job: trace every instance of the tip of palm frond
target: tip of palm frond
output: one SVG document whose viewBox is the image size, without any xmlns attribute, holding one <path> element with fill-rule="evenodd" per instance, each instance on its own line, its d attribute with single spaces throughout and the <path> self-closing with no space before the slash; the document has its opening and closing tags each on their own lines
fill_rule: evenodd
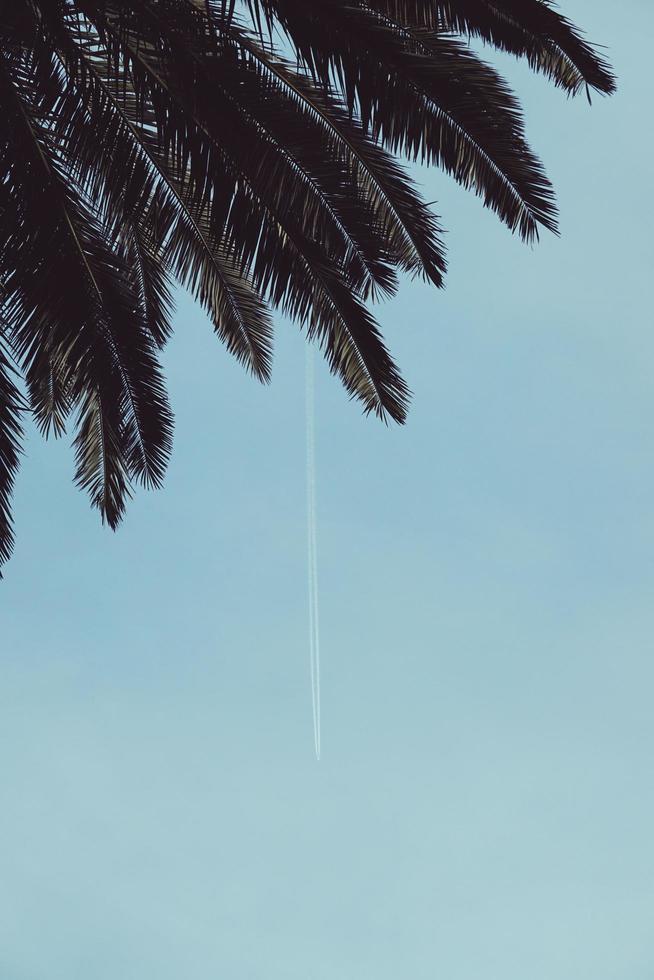
<svg viewBox="0 0 654 980">
<path fill-rule="evenodd" d="M 245 364 L 248 371 L 253 378 L 262 384 L 269 385 L 272 379 L 272 370 L 273 362 L 272 347 L 257 350 L 256 356 L 252 356 Z"/>
<path fill-rule="evenodd" d="M 543 178 L 537 187 L 528 204 L 524 202 L 521 207 L 512 211 L 508 211 L 501 215 L 511 231 L 519 236 L 526 244 L 535 245 L 539 243 L 541 232 L 544 230 L 560 237 L 559 218 L 559 212 L 553 188 L 547 179 Z"/>
<path fill-rule="evenodd" d="M 592 81 L 587 81 L 587 88 L 591 88 L 596 92 L 600 94 L 609 96 L 615 94 L 618 87 L 617 78 L 607 67 L 601 69 L 598 80 Z"/>
<path fill-rule="evenodd" d="M 405 386 L 404 392 L 399 398 L 395 397 L 391 403 L 381 403 L 375 413 L 378 418 L 388 427 L 392 422 L 400 425 L 404 425 L 408 418 L 411 396 L 411 391 Z"/>
<path fill-rule="evenodd" d="M 387 376 L 379 379 L 372 390 L 369 387 L 366 391 L 355 390 L 350 393 L 351 397 L 363 400 L 363 415 L 374 415 L 387 426 L 393 424 L 404 425 L 408 417 L 412 393 L 397 369 L 393 364 Z"/>
<path fill-rule="evenodd" d="M 588 47 L 590 55 L 582 73 L 584 86 L 590 103 L 590 89 L 602 95 L 610 96 L 617 91 L 617 78 L 608 60 L 596 53 L 598 49 L 602 50 L 602 46 L 596 45 L 592 48 Z"/>
<path fill-rule="evenodd" d="M 349 394 L 352 401 L 363 401 L 362 414 L 367 417 L 373 415 L 388 427 L 393 424 L 404 425 L 408 417 L 411 395 L 410 391 L 405 385 L 402 392 L 386 393 L 380 397 L 352 390 Z"/>
</svg>

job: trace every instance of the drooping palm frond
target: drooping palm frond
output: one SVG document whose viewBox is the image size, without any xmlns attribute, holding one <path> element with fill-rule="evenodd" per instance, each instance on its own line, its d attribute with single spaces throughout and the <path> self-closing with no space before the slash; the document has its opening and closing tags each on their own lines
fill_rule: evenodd
<svg viewBox="0 0 654 980">
<path fill-rule="evenodd" d="M 543 0 L 159 0 L 16 0 L 0 6 L 0 277 L 0 563 L 11 551 L 10 495 L 18 460 L 23 386 L 10 367 L 16 362 L 33 417 L 43 433 L 60 435 L 73 424 L 77 481 L 112 528 L 118 524 L 135 483 L 160 486 L 171 447 L 172 418 L 157 357 L 171 332 L 174 280 L 191 290 L 229 351 L 262 381 L 271 376 L 272 309 L 279 308 L 300 324 L 365 411 L 403 421 L 409 394 L 365 302 L 395 292 L 402 271 L 442 285 L 446 262 L 438 223 L 396 157 L 437 165 L 474 193 L 524 240 L 536 239 L 540 227 L 556 230 L 555 199 L 541 165 L 525 141 L 520 106 L 504 80 L 467 45 L 474 38 L 522 57 L 572 95 L 584 87 L 609 93 L 615 84 L 607 67 L 571 24 Z"/>
<path fill-rule="evenodd" d="M 607 62 L 598 55 L 572 23 L 554 9 L 553 5 L 543 0 L 464 0 L 460 3 L 435 3 L 429 5 L 435 10 L 440 28 L 479 38 L 496 48 L 526 59 L 531 68 L 544 74 L 559 87 L 574 95 L 582 88 L 593 89 L 606 95 L 615 92 L 615 80 Z"/>
<path fill-rule="evenodd" d="M 320 31 L 330 31 L 344 17 L 357 17 L 362 9 L 396 23 L 407 36 L 455 34 L 467 38 L 477 38 L 498 49 L 526 59 L 533 69 L 544 74 L 558 86 L 575 95 L 583 86 L 608 95 L 615 90 L 615 80 L 609 66 L 584 39 L 580 31 L 547 0 L 404 0 L 368 0 L 364 2 L 344 4 L 336 0 L 318 0 L 312 4 L 299 0 L 247 0 L 253 19 L 261 31 L 271 32 L 280 24 L 301 56 L 322 77 L 329 66 L 330 53 L 327 45 L 320 42 Z M 349 67 L 361 66 L 377 56 L 375 48 L 363 49 L 352 36 Z M 228 0 L 207 0 L 218 21 L 227 15 Z M 206 0 L 195 0 L 197 6 Z"/>
<path fill-rule="evenodd" d="M 24 403 L 14 379 L 16 370 L 0 345 L 0 579 L 2 575 L 2 565 L 12 554 L 14 539 L 11 512 L 11 498 L 20 458 L 22 435 L 22 425 L 21 416 L 25 409 Z"/>
</svg>

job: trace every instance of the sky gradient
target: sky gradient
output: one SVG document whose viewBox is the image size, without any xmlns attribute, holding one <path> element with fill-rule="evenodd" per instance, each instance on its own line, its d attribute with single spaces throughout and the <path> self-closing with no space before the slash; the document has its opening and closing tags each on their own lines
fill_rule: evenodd
<svg viewBox="0 0 654 980">
<path fill-rule="evenodd" d="M 361 415 L 320 361 L 316 361 L 319 548 L 323 673 L 323 761 L 314 761 L 309 680 L 305 516 L 304 349 L 298 329 L 279 318 L 273 384 L 260 388 L 224 352 L 198 308 L 182 296 L 166 364 L 177 422 L 174 456 L 163 492 L 139 492 L 118 535 L 105 530 L 71 482 L 71 448 L 31 437 L 16 493 L 17 549 L 0 586 L 2 641 L 0 657 L 0 976 L 13 980 L 434 980 L 650 980 L 654 973 L 653 595 L 654 585 L 654 339 L 651 320 L 651 43 L 654 21 L 651 4 L 628 0 L 619 19 L 608 0 L 566 0 L 562 10 L 607 48 L 620 84 L 615 98 L 571 101 L 509 58 L 493 57 L 517 88 L 526 109 L 528 135 L 558 190 L 562 234 L 526 248 L 474 199 L 437 171 L 417 173 L 448 230 L 450 272 L 445 292 L 410 282 L 376 312 L 415 397 L 407 426 L 390 428 Z"/>
</svg>

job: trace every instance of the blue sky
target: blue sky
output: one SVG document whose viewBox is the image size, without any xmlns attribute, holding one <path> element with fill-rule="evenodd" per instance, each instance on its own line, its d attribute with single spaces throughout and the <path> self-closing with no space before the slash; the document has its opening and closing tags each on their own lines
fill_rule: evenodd
<svg viewBox="0 0 654 980">
<path fill-rule="evenodd" d="M 652 659 L 654 564 L 654 341 L 651 328 L 650 73 L 651 6 L 629 0 L 618 19 L 607 1 L 566 0 L 563 10 L 608 48 L 620 81 L 616 98 L 571 101 L 508 59 L 496 59 L 522 94 L 530 136 L 558 190 L 563 235 L 529 249 L 437 171 L 418 174 L 448 229 L 450 274 L 444 293 L 406 281 L 396 299 L 377 312 L 415 396 L 408 425 L 399 430 L 365 418 L 318 363 L 318 496 L 323 670 L 323 760 L 313 758 L 308 667 L 303 346 L 296 327 L 279 320 L 273 385 L 261 389 L 228 358 L 197 309 L 183 297 L 166 362 L 177 420 L 175 452 L 164 492 L 138 494 L 118 535 L 103 529 L 71 481 L 69 446 L 30 439 L 16 501 L 18 547 L 0 589 L 2 628 L 0 707 L 0 976 L 17 980 L 128 980 L 224 977 L 230 980 L 433 980 L 649 980 L 654 974 L 654 905 Z"/>
</svg>

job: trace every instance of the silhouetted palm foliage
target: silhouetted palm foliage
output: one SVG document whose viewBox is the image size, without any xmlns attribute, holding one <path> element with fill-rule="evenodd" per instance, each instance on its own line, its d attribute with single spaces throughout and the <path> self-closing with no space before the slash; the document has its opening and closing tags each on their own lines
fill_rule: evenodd
<svg viewBox="0 0 654 980">
<path fill-rule="evenodd" d="M 303 324 L 349 392 L 369 411 L 403 421 L 408 393 L 364 301 L 395 292 L 398 271 L 421 275 L 440 286 L 446 264 L 438 224 L 397 161 L 397 154 L 437 165 L 472 190 L 526 241 L 556 226 L 555 204 L 541 165 L 525 143 L 519 106 L 503 79 L 468 46 L 475 38 L 522 57 L 571 95 L 590 88 L 609 94 L 615 85 L 607 67 L 567 20 L 539 0 L 164 0 L 14 0 L 0 4 L 0 206 L 2 210 L 0 357 L 0 561 L 12 551 L 10 496 L 20 453 L 21 415 L 30 410 L 44 434 L 62 434 L 70 416 L 75 427 L 76 479 L 113 528 L 121 518 L 133 482 L 160 485 L 171 446 L 172 420 L 157 355 L 170 333 L 173 279 L 192 290 L 230 351 L 263 381 L 270 375 L 272 306 Z"/>
</svg>

